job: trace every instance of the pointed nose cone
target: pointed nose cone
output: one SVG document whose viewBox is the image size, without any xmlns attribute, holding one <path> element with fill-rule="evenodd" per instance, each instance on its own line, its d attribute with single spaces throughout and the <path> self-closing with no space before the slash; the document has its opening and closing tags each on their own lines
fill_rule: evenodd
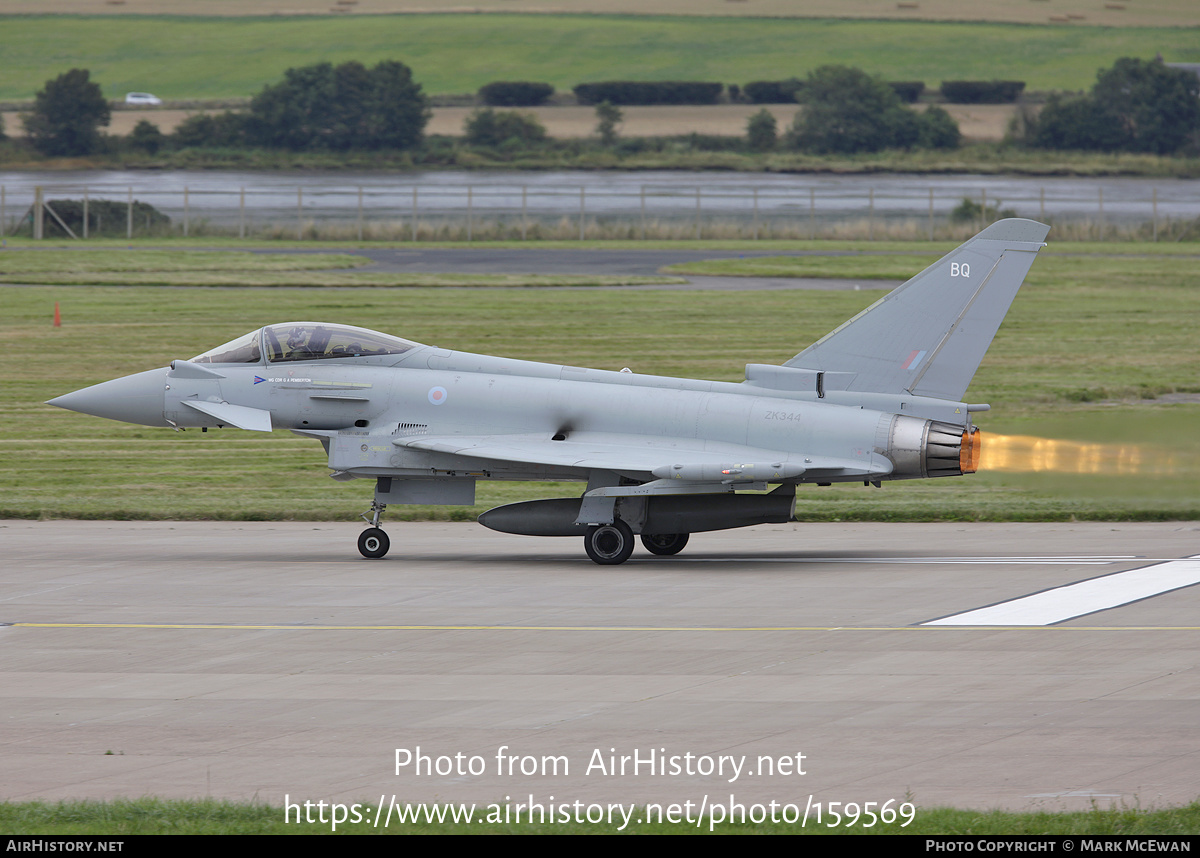
<svg viewBox="0 0 1200 858">
<path fill-rule="evenodd" d="M 105 382 L 49 400 L 47 404 L 82 413 L 119 421 L 158 427 L 169 427 L 164 418 L 164 392 L 167 381 L 167 368 L 160 368 Z"/>
</svg>

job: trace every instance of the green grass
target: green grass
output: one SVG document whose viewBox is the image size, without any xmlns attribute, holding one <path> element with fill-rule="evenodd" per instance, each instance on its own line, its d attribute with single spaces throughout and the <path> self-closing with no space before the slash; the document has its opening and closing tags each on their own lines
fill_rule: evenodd
<svg viewBox="0 0 1200 858">
<path fill-rule="evenodd" d="M 652 276 L 426 274 L 406 272 L 348 272 L 336 269 L 349 269 L 370 264 L 365 257 L 331 253 L 294 255 L 176 250 L 40 250 L 0 253 L 0 280 L 1 284 L 238 287 L 407 287 L 422 286 L 495 287 L 600 286 L 683 282 L 680 278 Z"/>
<path fill-rule="evenodd" d="M 17 141 L 0 142 L 0 163 L 11 169 L 105 169 L 399 171 L 418 169 L 493 170 L 706 170 L 805 173 L 965 173 L 1055 176 L 1132 176 L 1190 178 L 1200 175 L 1200 158 L 1146 154 L 1037 150 L 995 143 L 967 144 L 956 150 L 891 150 L 853 155 L 818 155 L 782 149 L 764 153 L 699 148 L 685 136 L 672 139 L 663 151 L 626 152 L 601 146 L 594 140 L 559 140 L 540 147 L 513 151 L 480 149 L 442 141 L 415 151 L 295 152 L 263 149 L 199 149 L 165 150 L 153 155 L 126 151 L 70 159 L 48 158 Z"/>
<path fill-rule="evenodd" d="M 285 823 L 283 808 L 259 803 L 239 803 L 210 800 L 168 800 L 144 798 L 135 800 L 0 803 L 0 830 L 11 835 L 55 835 L 104 834 L 116 837 L 147 834 L 332 834 L 330 825 Z M 950 808 L 917 808 L 915 818 L 906 826 L 877 824 L 870 828 L 841 826 L 834 830 L 810 823 L 807 827 L 783 824 L 717 824 L 715 833 L 746 834 L 839 834 L 973 835 L 1183 835 L 1200 833 L 1200 801 L 1183 807 L 1156 809 L 1117 807 L 1074 812 L 1036 812 L 973 811 Z M 571 822 L 542 825 L 497 823 L 492 825 L 439 823 L 425 823 L 375 828 L 364 823 L 339 825 L 337 834 L 611 834 L 614 826 Z M 708 825 L 633 823 L 621 833 L 634 834 L 707 832 Z M 490 805 L 476 805 L 484 814 Z"/>
<path fill-rule="evenodd" d="M 0 344 L 7 356 L 0 391 L 6 417 L 0 432 L 0 517 L 351 520 L 369 504 L 370 482 L 331 482 L 318 444 L 286 433 L 172 432 L 111 422 L 45 406 L 43 400 L 101 381 L 195 355 L 263 324 L 304 318 L 359 324 L 445 347 L 553 362 L 738 382 L 745 363 L 780 363 L 878 297 L 879 292 L 716 292 L 423 288 L 231 288 L 43 286 L 5 289 Z M 1039 258 L 967 396 L 994 406 L 978 420 L 988 435 L 1038 436 L 1100 445 L 1097 455 L 1117 461 L 1134 447 L 1144 465 L 1131 473 L 1002 470 L 956 479 L 889 483 L 881 490 L 852 486 L 801 489 L 797 513 L 804 519 L 951 520 L 1018 519 L 1024 520 L 1200 518 L 1200 406 L 1139 402 L 1167 392 L 1200 392 L 1200 353 L 1195 346 L 1194 320 L 1200 316 L 1200 292 L 1194 285 L 1195 262 L 1174 245 L 1083 245 L 1087 248 L 1128 252 L 1104 257 L 1047 254 Z M 390 518 L 470 518 L 496 503 L 576 493 L 578 485 L 480 482 L 477 507 L 392 507 Z M 877 244 L 871 250 L 909 250 L 905 255 L 815 259 L 851 274 L 855 265 L 894 265 L 897 276 L 915 273 L 934 244 Z M 39 252 L 44 269 L 79 264 L 80 250 Z M 137 251 L 113 251 L 122 266 L 135 269 Z M 56 301 L 62 309 L 63 328 L 50 326 Z M 160 266 L 160 253 L 146 252 L 146 266 Z"/>
<path fill-rule="evenodd" d="M 478 149 L 447 138 L 432 138 L 425 147 L 415 151 L 296 152 L 262 149 L 199 149 L 164 150 L 152 155 L 128 150 L 69 159 L 43 157 L 22 141 L 0 142 L 0 164 L 10 169 L 105 169 L 395 171 L 422 169 L 492 170 L 706 170 L 805 173 L 966 173 L 1056 176 L 1132 176 L 1190 178 L 1200 176 L 1200 157 L 1144 154 L 1037 150 L 999 143 L 971 143 L 954 150 L 891 150 L 853 155 L 818 155 L 782 149 L 763 153 L 743 151 L 741 138 L 729 137 L 730 148 L 713 150 L 694 145 L 689 136 L 670 137 L 660 152 L 654 147 L 636 153 L 600 146 L 597 140 L 553 140 L 542 146 L 522 150 Z M 321 234 L 322 239 L 344 238 L 352 229 L 344 225 L 336 229 L 343 235 Z M 282 231 L 295 235 L 287 226 Z"/>
<path fill-rule="evenodd" d="M 1145 257 L 1147 244 L 1131 242 L 1109 245 L 1060 243 L 1039 253 L 1037 262 L 1026 280 L 1026 285 L 1047 285 L 1052 283 L 1112 278 L 1114 284 L 1129 290 L 1139 289 L 1147 280 L 1167 282 L 1180 288 L 1194 281 L 1194 274 L 1200 259 L 1200 249 L 1195 245 L 1151 245 L 1153 256 Z M 844 256 L 781 256 L 702 260 L 668 266 L 665 270 L 677 274 L 720 276 L 867 279 L 907 279 L 934 262 L 956 245 L 947 243 L 928 253 L 911 253 L 913 245 L 931 246 L 928 241 L 902 246 L 888 245 L 886 253 L 872 245 L 866 255 Z"/>
<path fill-rule="evenodd" d="M 907 253 L 882 256 L 829 257 L 821 256 L 791 256 L 701 260 L 669 266 L 667 270 L 680 274 L 719 276 L 872 279 L 907 279 L 940 258 L 937 254 L 915 254 Z"/>
<path fill-rule="evenodd" d="M 73 67 L 87 67 L 111 98 L 130 90 L 151 90 L 165 98 L 224 98 L 250 95 L 280 79 L 287 68 L 316 62 L 400 60 L 412 66 L 416 80 L 430 93 L 465 93 L 494 80 L 543 80 L 565 90 L 580 82 L 616 78 L 713 80 L 734 83 L 799 75 L 827 62 L 856 66 L 894 80 L 923 80 L 933 88 L 946 79 L 1021 79 L 1032 89 L 1084 89 L 1092 84 L 1097 70 L 1122 56 L 1153 57 L 1158 51 L 1172 61 L 1200 61 L 1200 41 L 1194 28 L 1115 28 L 925 22 L 546 15 L 369 15 L 339 17 L 222 18 L 10 16 L 0 24 L 0 99 L 28 99 L 47 80 Z"/>
</svg>

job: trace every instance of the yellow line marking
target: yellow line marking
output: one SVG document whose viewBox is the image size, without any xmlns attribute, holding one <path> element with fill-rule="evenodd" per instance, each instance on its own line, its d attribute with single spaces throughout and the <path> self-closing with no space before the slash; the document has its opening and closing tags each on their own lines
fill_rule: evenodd
<svg viewBox="0 0 1200 858">
<path fill-rule="evenodd" d="M 136 623 L 51 623 L 17 622 L 6 625 L 14 628 L 208 630 L 355 631 L 484 631 L 623 632 L 788 632 L 929 631 L 955 630 L 1012 631 L 1048 630 L 1063 631 L 1200 631 L 1200 626 L 973 626 L 935 626 L 919 625 L 863 627 L 781 626 L 735 627 L 699 626 L 550 626 L 508 625 L 344 625 L 216 624 L 194 623 L 166 624 Z"/>
</svg>

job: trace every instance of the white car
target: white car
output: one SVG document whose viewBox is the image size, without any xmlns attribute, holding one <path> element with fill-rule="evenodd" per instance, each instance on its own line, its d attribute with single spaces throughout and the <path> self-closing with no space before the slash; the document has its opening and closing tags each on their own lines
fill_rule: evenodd
<svg viewBox="0 0 1200 858">
<path fill-rule="evenodd" d="M 162 100 L 153 94 L 141 92 L 131 92 L 126 94 L 125 99 L 125 104 L 136 105 L 162 105 Z"/>
</svg>

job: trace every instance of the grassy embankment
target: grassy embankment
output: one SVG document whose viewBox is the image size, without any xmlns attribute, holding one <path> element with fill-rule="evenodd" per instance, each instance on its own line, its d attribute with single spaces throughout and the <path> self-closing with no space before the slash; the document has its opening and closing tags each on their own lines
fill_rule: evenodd
<svg viewBox="0 0 1200 858">
<path fill-rule="evenodd" d="M 329 825 L 284 824 L 282 808 L 261 804 L 243 804 L 210 800 L 172 801 L 146 798 L 129 801 L 95 802 L 84 801 L 0 803 L 0 828 L 8 834 L 72 835 L 100 833 L 117 837 L 141 834 L 331 834 Z M 842 826 L 835 830 L 840 834 L 973 835 L 1175 835 L 1200 833 L 1200 801 L 1177 809 L 1114 808 L 1075 812 L 1026 812 L 976 811 L 947 808 L 918 808 L 915 819 L 906 827 L 877 824 L 870 828 Z M 338 826 L 337 834 L 615 834 L 610 826 L 572 823 L 495 825 L 419 823 L 378 829 L 366 824 Z M 716 833 L 745 834 L 831 833 L 829 828 L 766 823 L 717 825 Z M 633 823 L 621 834 L 702 833 L 708 826 Z"/>
<path fill-rule="evenodd" d="M 747 362 L 779 363 L 877 298 L 880 292 L 696 292 L 453 287 L 359 288 L 349 285 L 364 274 L 312 270 L 244 276 L 245 283 L 279 282 L 275 287 L 192 288 L 187 286 L 36 286 L 6 289 L 0 335 L 9 356 L 0 389 L 7 417 L 0 433 L 0 515 L 12 517 L 349 520 L 368 505 L 370 484 L 330 482 L 319 446 L 286 433 L 263 435 L 235 430 L 183 434 L 110 422 L 44 406 L 42 400 L 100 381 L 194 355 L 263 324 L 304 318 L 363 325 L 445 347 L 560 363 L 738 381 Z M 887 484 L 882 491 L 854 486 L 802 489 L 797 513 L 803 520 L 1180 519 L 1200 517 L 1200 405 L 1140 401 L 1165 394 L 1200 392 L 1200 359 L 1193 338 L 1200 297 L 1194 286 L 1195 256 L 1177 245 L 1061 245 L 1040 257 L 967 396 L 994 405 L 979 421 L 1002 467 L 967 478 Z M 38 279 L 77 282 L 137 279 L 172 283 L 158 253 L 136 251 L 93 253 L 69 251 L 3 252 L 0 267 L 9 282 Z M 948 247 L 915 243 L 871 247 L 906 251 L 901 255 L 802 260 L 821 276 L 908 276 Z M 477 507 L 393 507 L 388 518 L 471 518 L 491 505 L 532 497 L 577 493 L 578 485 L 481 482 Z M 185 262 L 174 283 L 228 282 L 228 272 L 215 271 L 211 282 L 195 272 L 200 265 L 245 267 L 245 260 L 213 252 Z M 345 266 L 345 259 L 305 255 L 283 261 L 261 256 L 261 265 Z M 323 279 L 339 289 L 287 288 L 288 278 Z M 796 243 L 779 247 L 813 250 L 846 245 Z M 63 328 L 50 326 L 55 302 L 62 306 Z M 1115 248 L 1126 253 L 1102 256 L 1070 256 Z M 43 270 L 15 273 L 18 264 Z"/>
</svg>

